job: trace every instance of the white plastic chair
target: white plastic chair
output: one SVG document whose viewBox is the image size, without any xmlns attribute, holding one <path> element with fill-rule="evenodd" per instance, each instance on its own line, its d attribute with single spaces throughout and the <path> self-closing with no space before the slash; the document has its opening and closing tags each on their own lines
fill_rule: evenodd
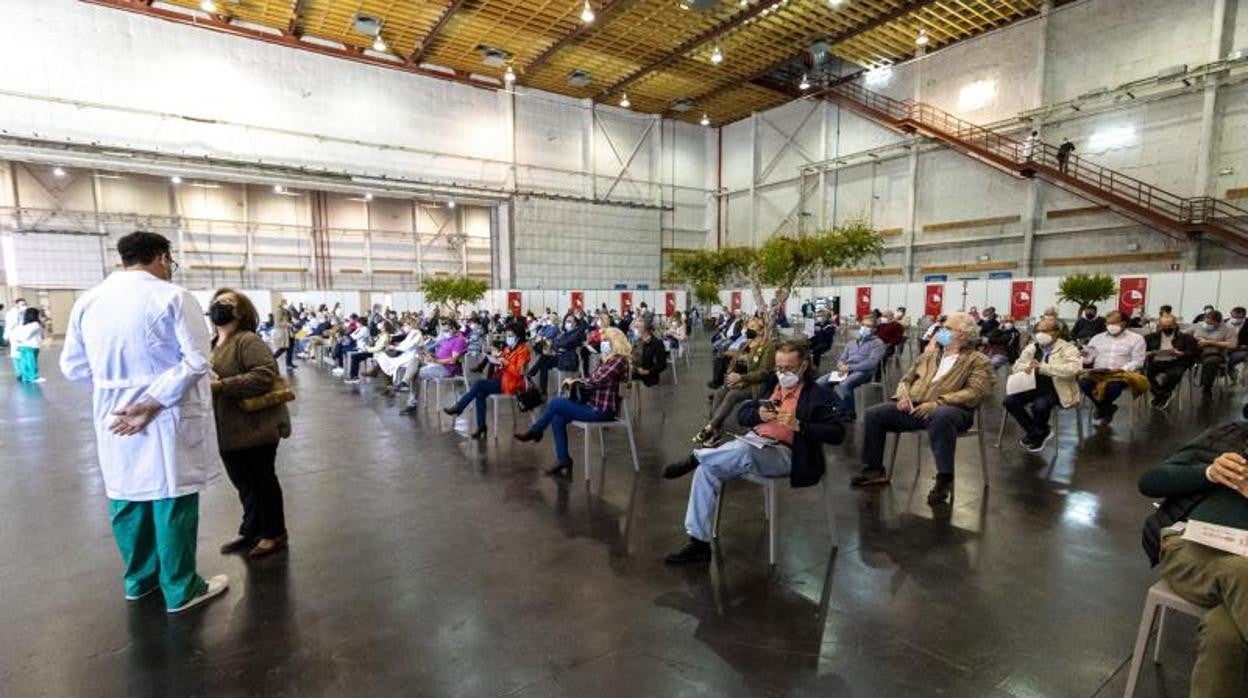
<svg viewBox="0 0 1248 698">
<path fill-rule="evenodd" d="M 605 470 L 606 458 L 604 432 L 609 429 L 624 429 L 627 434 L 634 470 L 639 473 L 639 460 L 636 446 L 634 430 L 627 398 L 621 402 L 621 406 L 615 420 L 600 422 L 571 421 L 568 426 L 582 429 L 584 433 L 584 447 L 585 481 L 590 481 L 591 476 L 590 447 L 590 434 L 592 430 L 598 433 L 600 447 L 600 459 Z"/>
<path fill-rule="evenodd" d="M 982 421 L 982 407 L 977 407 L 974 413 L 974 418 L 971 427 L 957 435 L 958 440 L 972 437 L 977 438 L 979 447 L 983 485 L 985 492 L 989 487 L 989 477 L 987 452 L 983 436 Z M 895 432 L 892 454 L 887 471 L 887 478 L 891 481 L 900 444 L 900 439 L 903 433 L 913 433 L 916 437 L 916 468 L 921 468 L 923 450 L 922 446 L 925 430 L 919 430 L 912 432 Z"/>
<path fill-rule="evenodd" d="M 1157 631 L 1153 658 L 1155 664 L 1160 664 L 1160 656 L 1166 611 L 1171 609 L 1200 619 L 1208 609 L 1190 602 L 1176 594 L 1164 579 L 1158 581 L 1149 588 L 1127 678 L 1124 698 L 1131 698 L 1134 694 L 1154 622 L 1156 619 Z"/>
<path fill-rule="evenodd" d="M 776 560 L 778 533 L 777 482 L 788 480 L 782 477 L 778 478 L 767 477 L 753 473 L 748 473 L 740 479 L 763 486 L 764 502 L 764 511 L 768 529 L 769 545 L 769 564 L 775 566 Z M 727 482 L 721 488 L 716 508 L 712 534 L 715 539 L 719 538 L 721 516 Z"/>
<path fill-rule="evenodd" d="M 1059 403 L 1051 410 L 1050 427 L 1056 440 L 1060 441 L 1060 414 L 1071 410 L 1075 411 L 1075 421 L 1078 443 L 1082 446 L 1084 435 L 1082 409 L 1083 401 L 1082 397 L 1074 407 L 1069 408 L 1061 407 Z M 995 447 L 1001 450 L 1006 423 L 1011 419 L 1008 411 L 1003 408 L 1000 427 L 999 428 Z"/>
<path fill-rule="evenodd" d="M 422 378 L 422 387 L 421 391 L 422 403 L 427 410 L 430 401 L 426 400 L 431 383 L 435 391 L 434 407 L 438 412 L 439 421 L 441 421 L 441 410 L 443 406 L 442 397 L 442 387 L 445 383 L 450 386 L 452 396 L 458 397 L 457 385 L 462 385 L 465 391 L 469 390 L 467 359 L 466 355 L 459 360 L 460 371 L 459 375 L 439 378 Z"/>
<path fill-rule="evenodd" d="M 507 402 L 511 407 L 513 423 L 518 420 L 518 403 L 515 395 L 499 394 L 493 394 L 488 396 L 488 408 L 492 413 L 492 425 L 493 437 L 496 441 L 499 437 L 499 419 L 500 403 Z M 529 412 L 531 423 L 536 422 L 536 415 L 531 411 Z"/>
</svg>

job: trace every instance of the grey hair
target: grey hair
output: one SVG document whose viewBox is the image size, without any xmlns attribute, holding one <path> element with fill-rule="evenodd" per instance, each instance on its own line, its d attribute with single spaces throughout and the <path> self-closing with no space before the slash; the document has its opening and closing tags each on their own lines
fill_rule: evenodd
<svg viewBox="0 0 1248 698">
<path fill-rule="evenodd" d="M 978 343 L 980 337 L 979 326 L 969 314 L 964 312 L 955 312 L 947 315 L 945 321 L 944 326 L 952 330 L 962 331 L 966 337 L 966 341 L 968 345 L 974 345 Z"/>
</svg>

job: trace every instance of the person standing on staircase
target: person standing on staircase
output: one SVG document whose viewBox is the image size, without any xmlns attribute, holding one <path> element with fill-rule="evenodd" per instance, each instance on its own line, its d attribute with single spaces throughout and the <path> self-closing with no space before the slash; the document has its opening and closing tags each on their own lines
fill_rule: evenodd
<svg viewBox="0 0 1248 698">
<path fill-rule="evenodd" d="M 1069 159 L 1072 152 L 1076 149 L 1074 144 L 1067 138 L 1063 142 L 1058 148 L 1057 159 L 1060 173 L 1066 173 L 1068 169 Z"/>
</svg>

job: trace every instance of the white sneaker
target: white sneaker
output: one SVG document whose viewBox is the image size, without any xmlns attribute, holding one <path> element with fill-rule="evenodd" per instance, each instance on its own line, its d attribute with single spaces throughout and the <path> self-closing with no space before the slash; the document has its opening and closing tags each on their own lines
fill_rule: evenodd
<svg viewBox="0 0 1248 698">
<path fill-rule="evenodd" d="M 44 383 L 46 382 L 46 378 L 42 377 L 37 377 L 39 378 L 34 379 L 33 383 L 39 384 Z"/>
<path fill-rule="evenodd" d="M 201 594 L 194 597 L 181 606 L 166 610 L 170 614 L 175 614 L 180 613 L 203 603 L 223 593 L 227 590 L 229 582 L 227 575 L 217 575 L 207 580 L 207 589 Z"/>
<path fill-rule="evenodd" d="M 159 585 L 155 585 L 150 588 L 137 595 L 125 595 L 125 600 L 133 602 L 144 598 L 159 590 L 160 589 Z"/>
<path fill-rule="evenodd" d="M 340 377 L 345 374 L 345 370 L 341 368 L 334 368 L 331 372 L 332 375 L 336 377 Z"/>
</svg>

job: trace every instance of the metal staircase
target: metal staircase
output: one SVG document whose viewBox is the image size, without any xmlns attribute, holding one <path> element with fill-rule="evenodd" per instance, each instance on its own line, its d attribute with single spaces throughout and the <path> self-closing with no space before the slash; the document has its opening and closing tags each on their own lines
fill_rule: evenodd
<svg viewBox="0 0 1248 698">
<path fill-rule="evenodd" d="M 1223 200 L 1210 197 L 1185 198 L 1071 154 L 1064 164 L 1059 160 L 1057 147 L 1040 141 L 1033 146 L 966 121 L 925 103 L 894 99 L 867 89 L 856 83 L 847 82 L 829 87 L 822 96 L 873 121 L 900 132 L 920 134 L 938 140 L 953 149 L 1013 176 L 1027 178 L 1035 177 L 1183 241 L 1199 234 L 1241 255 L 1248 255 L 1248 212 Z"/>
</svg>

